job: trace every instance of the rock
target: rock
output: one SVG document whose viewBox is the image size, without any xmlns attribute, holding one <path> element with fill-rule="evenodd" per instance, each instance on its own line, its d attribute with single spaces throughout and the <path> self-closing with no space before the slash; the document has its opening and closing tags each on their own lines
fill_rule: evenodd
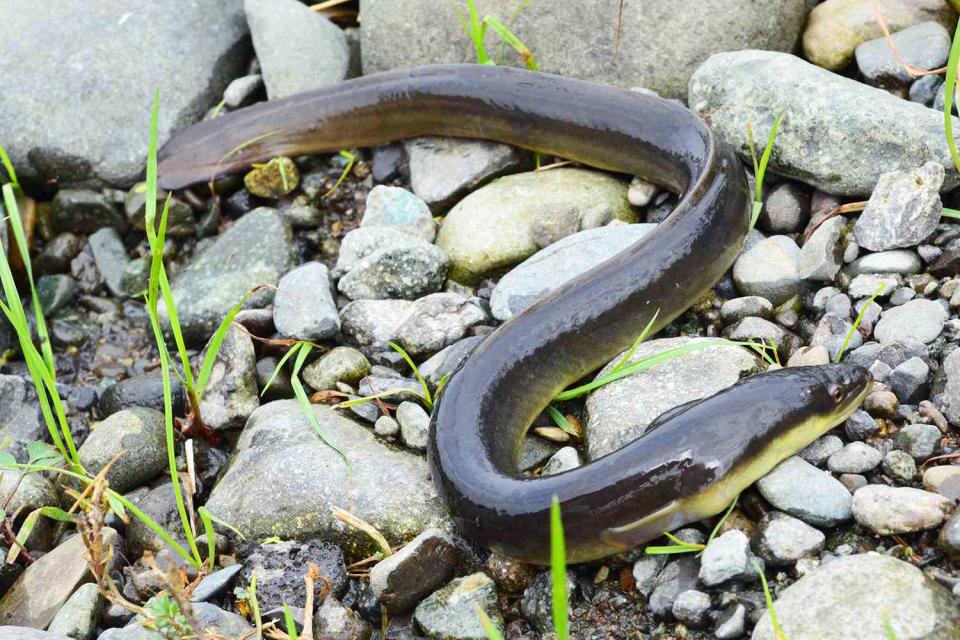
<svg viewBox="0 0 960 640">
<path fill-rule="evenodd" d="M 377 185 L 369 193 L 366 200 L 366 206 L 361 223 L 361 227 L 382 227 L 394 231 L 401 230 L 407 233 L 421 238 L 427 242 L 433 242 L 436 235 L 436 226 L 429 208 L 424 200 L 403 188 L 381 185 Z"/>
<path fill-rule="evenodd" d="M 360 300 L 349 303 L 340 310 L 341 332 L 346 342 L 374 351 L 387 347 L 387 342 L 396 340 L 399 328 L 412 313 L 415 306 L 413 302 L 402 300 Z"/>
<path fill-rule="evenodd" d="M 496 592 L 494 582 L 483 573 L 475 573 L 465 577 L 455 579 L 446 586 L 430 595 L 419 604 L 414 613 L 414 619 L 429 640 L 487 640 L 487 636 L 482 627 L 476 613 L 478 607 L 486 613 L 500 633 L 503 633 L 503 621 L 496 603 Z"/>
<path fill-rule="evenodd" d="M 370 586 L 378 602 L 392 615 L 408 611 L 419 601 L 453 577 L 459 555 L 454 543 L 448 534 L 438 529 L 428 529 L 409 542 L 399 551 L 379 562 L 370 571 Z"/>
<path fill-rule="evenodd" d="M 924 76 L 912 82 L 909 89 L 909 99 L 913 101 L 928 107 L 932 107 L 938 95 L 943 92 L 943 80 L 934 74 Z"/>
<path fill-rule="evenodd" d="M 831 472 L 839 474 L 844 473 L 850 473 L 861 474 L 873 470 L 881 463 L 883 455 L 879 450 L 862 442 L 851 442 L 831 456 L 828 461 L 828 467 Z"/>
<path fill-rule="evenodd" d="M 70 270 L 70 263 L 81 251 L 83 244 L 81 240 L 76 234 L 69 232 L 62 232 L 46 243 L 41 253 L 33 258 L 33 268 L 37 274 L 47 274 L 64 273 Z M 0 244 L 3 244 L 1 235 Z"/>
<path fill-rule="evenodd" d="M 831 527 L 850 520 L 852 516 L 851 507 L 852 497 L 843 485 L 829 474 L 814 467 L 800 458 L 795 456 L 782 462 L 763 478 L 758 481 L 757 486 L 762 496 L 774 507 L 814 526 Z"/>
<path fill-rule="evenodd" d="M 338 290 L 351 300 L 366 299 L 415 299 L 441 290 L 451 262 L 443 250 L 425 241 L 418 240 L 398 246 L 381 248 L 360 259 L 339 281 Z"/>
<path fill-rule="evenodd" d="M 4 508 L 10 514 L 17 514 L 16 521 L 22 521 L 28 513 L 45 506 L 60 507 L 57 488 L 52 481 L 40 474 L 29 474 L 22 476 L 17 472 L 5 471 L 0 476 L 0 495 L 4 495 L 4 501 L 10 500 Z M 28 550 L 44 551 L 52 548 L 57 530 L 55 522 L 42 516 L 37 522 L 26 541 Z M 17 565 L 2 564 L 0 568 L 0 594 L 5 583 Z M 0 549 L 6 548 L 5 543 L 0 543 Z"/>
<path fill-rule="evenodd" d="M 628 199 L 631 205 L 638 207 L 646 207 L 660 191 L 659 187 L 638 177 L 634 177 L 631 181 L 628 191 Z"/>
<path fill-rule="evenodd" d="M 21 6 L 0 27 L 0 42 L 4 43 L 0 59 L 0 94 L 18 98 L 5 101 L 0 110 L 5 146 L 22 181 L 50 184 L 100 181 L 123 187 L 130 186 L 141 175 L 147 154 L 150 107 L 155 88 L 162 98 L 158 137 L 161 146 L 174 131 L 199 120 L 218 100 L 223 88 L 246 65 L 246 31 L 239 0 L 213 5 L 179 0 L 142 6 L 132 14 L 126 6 L 111 4 L 88 6 L 65 3 Z M 70 60 L 70 67 L 52 75 L 50 60 Z M 49 109 L 49 105 L 74 105 L 70 110 Z M 35 55 L 40 47 L 48 51 L 52 57 Z"/>
<path fill-rule="evenodd" d="M 135 499 L 129 496 L 139 509 L 161 527 L 184 549 L 188 548 L 183 532 L 183 526 L 178 510 L 172 483 L 168 481 L 151 488 Z M 126 526 L 125 535 L 131 558 L 139 559 L 146 550 L 155 553 L 165 549 L 168 543 L 154 530 L 139 519 L 133 517 Z"/>
<path fill-rule="evenodd" d="M 547 5 L 532 3 L 517 11 L 517 4 L 509 0 L 486 0 L 477 3 L 479 16 L 491 15 L 507 25 L 535 55 L 541 70 L 624 87 L 644 87 L 669 98 L 685 98 L 688 79 L 699 64 L 714 52 L 747 48 L 793 50 L 808 10 L 804 0 L 775 1 L 765 0 L 749 8 L 734 0 L 714 0 L 691 7 L 660 0 L 633 5 L 625 3 L 621 14 L 617 4 L 597 6 L 598 11 L 585 15 L 576 0 L 555 1 Z M 452 7 L 439 7 L 428 0 L 404 3 L 402 8 L 387 0 L 365 0 L 361 32 L 364 73 L 421 64 L 476 62 L 476 56 Z M 508 48 L 504 63 L 522 67 L 523 59 Z M 492 58 L 501 41 L 491 34 L 486 44 Z M 622 26 L 616 30 L 611 19 Z"/>
<path fill-rule="evenodd" d="M 585 230 L 566 237 L 540 250 L 501 278 L 494 289 L 490 299 L 491 308 L 495 318 L 505 321 L 547 294 L 637 242 L 657 226 L 652 224 L 636 224 L 632 225 L 612 225 Z"/>
<path fill-rule="evenodd" d="M 280 279 L 295 263 L 291 230 L 277 210 L 261 207 L 248 213 L 234 223 L 232 227 L 218 237 L 209 248 L 192 258 L 177 274 L 171 283 L 173 295 L 185 341 L 194 346 L 201 344 L 210 337 L 231 308 L 243 299 L 252 289 L 261 285 L 276 285 Z M 271 287 L 265 287 L 250 295 L 243 308 L 264 308 L 273 301 L 275 290 Z M 161 316 L 165 322 L 166 311 L 161 302 Z"/>
<path fill-rule="evenodd" d="M 226 332 L 214 362 L 205 391 L 200 399 L 200 413 L 205 424 L 212 429 L 220 430 L 241 428 L 251 414 L 260 404 L 256 376 L 256 360 L 253 342 L 249 334 L 234 322 Z M 205 360 L 209 343 L 201 355 L 201 362 Z"/>
<path fill-rule="evenodd" d="M 104 280 L 109 290 L 114 296 L 121 297 L 125 294 L 120 282 L 129 259 L 121 239 L 114 229 L 107 227 L 97 231 L 90 236 L 88 240 L 97 268 Z"/>
<path fill-rule="evenodd" d="M 882 344 L 889 344 L 901 339 L 914 339 L 928 344 L 939 336 L 948 317 L 948 313 L 943 306 L 933 301 L 925 299 L 915 299 L 897 307 L 893 307 L 883 312 L 874 330 L 875 337 Z"/>
<path fill-rule="evenodd" d="M 936 162 L 928 162 L 918 169 L 907 171 L 894 171 L 881 175 L 865 209 L 858 218 L 854 226 L 854 232 L 859 245 L 874 252 L 917 245 L 933 232 L 940 220 L 942 207 L 939 192 L 944 180 L 944 167 Z"/>
<path fill-rule="evenodd" d="M 836 217 L 828 220 L 819 226 L 801 248 L 798 257 L 798 275 L 800 279 L 809 280 L 832 282 L 840 270 L 843 260 L 843 241 L 846 231 L 846 223 L 842 217 Z"/>
<path fill-rule="evenodd" d="M 841 450 L 845 446 L 838 436 L 828 434 L 821 437 L 800 451 L 798 455 L 803 459 L 812 465 L 820 467 L 827 463 L 828 459 L 834 454 Z"/>
<path fill-rule="evenodd" d="M 494 581 L 498 589 L 511 594 L 516 594 L 525 590 L 539 574 L 539 567 L 519 562 L 505 556 L 492 552 L 488 557 L 485 567 L 485 571 Z"/>
<path fill-rule="evenodd" d="M 896 450 L 892 450 L 885 455 L 881 466 L 883 473 L 889 476 L 896 482 L 900 484 L 906 484 L 912 482 L 916 476 L 917 468 L 913 458 L 907 452 Z"/>
<path fill-rule="evenodd" d="M 898 274 L 861 274 L 854 277 L 850 282 L 847 288 L 848 295 L 853 298 L 866 298 L 875 294 L 880 298 L 885 297 L 902 285 L 903 281 L 902 277 Z"/>
<path fill-rule="evenodd" d="M 799 180 L 832 194 L 864 197 L 873 191 L 882 173 L 915 170 L 918 163 L 924 160 L 935 161 L 950 169 L 945 178 L 943 188 L 949 190 L 960 184 L 960 176 L 953 168 L 943 133 L 943 116 L 935 111 L 817 67 L 791 55 L 761 51 L 741 51 L 715 55 L 698 69 L 691 80 L 689 102 L 692 109 L 702 117 L 709 118 L 712 129 L 750 161 L 747 122 L 752 122 L 755 139 L 765 140 L 777 115 L 786 109 L 787 115 L 776 135 L 769 170 Z M 820 153 L 810 148 L 808 131 L 818 131 L 818 140 L 829 140 L 830 153 Z M 862 104 L 871 104 L 869 111 L 863 109 Z"/>
<path fill-rule="evenodd" d="M 927 385 L 926 385 L 930 370 L 928 365 L 921 358 L 913 357 L 893 369 L 888 377 L 888 383 L 902 403 L 917 403 L 926 397 Z"/>
<path fill-rule="evenodd" d="M 483 336 L 471 336 L 458 341 L 436 353 L 419 366 L 420 372 L 429 386 L 435 388 L 444 378 L 449 379 L 468 356 L 483 340 Z"/>
<path fill-rule="evenodd" d="M 873 10 L 872 0 L 828 0 L 812 10 L 803 37 L 803 48 L 807 58 L 813 63 L 830 70 L 838 71 L 847 65 L 853 58 L 856 48 L 862 43 L 884 36 Z M 956 22 L 956 15 L 945 0 L 886 0 L 882 6 L 884 17 L 891 32 L 895 33 L 914 25 L 929 21 L 935 21 L 952 30 Z"/>
<path fill-rule="evenodd" d="M 335 267 L 332 274 L 335 279 L 342 277 L 353 269 L 365 258 L 382 250 L 394 252 L 404 249 L 414 249 L 432 245 L 416 235 L 409 233 L 403 228 L 395 226 L 363 226 L 352 230 L 343 238 Z"/>
<path fill-rule="evenodd" d="M 54 618 L 57 612 L 81 584 L 89 580 L 88 567 L 84 557 L 85 549 L 80 535 L 74 535 L 32 564 L 26 569 L 0 599 L 0 624 L 5 625 L 34 627 L 39 629 L 46 628 Z M 118 537 L 114 529 L 103 528 L 104 543 L 111 546 Z"/>
<path fill-rule="evenodd" d="M 186 237 L 195 236 L 197 231 L 196 222 L 192 208 L 185 202 L 171 193 L 163 189 L 158 189 L 156 196 L 157 211 L 154 228 L 159 229 L 159 219 L 168 198 L 169 204 L 166 232 L 167 237 Z M 124 213 L 127 220 L 133 227 L 141 231 L 146 231 L 145 215 L 146 211 L 146 185 L 142 181 L 128 191 L 124 200 Z"/>
<path fill-rule="evenodd" d="M 80 462 L 89 473 L 96 474 L 118 454 L 124 452 L 111 467 L 107 475 L 111 488 L 122 493 L 143 485 L 159 475 L 167 466 L 167 458 L 164 417 L 159 411 L 143 408 L 132 408 L 117 412 L 96 425 L 78 450 Z"/>
<path fill-rule="evenodd" d="M 346 78 L 349 55 L 345 34 L 324 16 L 293 0 L 245 0 L 244 8 L 268 96 L 272 100 L 337 83 Z"/>
<path fill-rule="evenodd" d="M 300 181 L 299 171 L 296 164 L 288 157 L 277 157 L 265 163 L 256 165 L 245 174 L 243 182 L 247 191 L 254 196 L 267 199 L 278 199 L 290 193 L 296 189 Z M 262 0 L 254 0 L 255 3 Z"/>
<path fill-rule="evenodd" d="M 845 267 L 845 272 L 855 275 L 866 273 L 897 273 L 903 275 L 908 275 L 919 273 L 922 268 L 922 263 L 915 252 L 906 250 L 892 250 L 864 255 Z"/>
<path fill-rule="evenodd" d="M 552 611 L 552 587 L 553 583 L 551 571 L 541 571 L 524 592 L 520 604 L 520 608 L 523 615 L 534 627 L 544 633 L 548 633 L 554 631 Z M 566 574 L 566 583 L 568 595 L 574 593 L 576 586 L 569 569 Z"/>
<path fill-rule="evenodd" d="M 946 383 L 943 394 L 943 413 L 952 425 L 956 425 L 960 424 L 960 350 L 954 350 L 944 359 L 942 369 L 946 376 Z"/>
<path fill-rule="evenodd" d="M 228 109 L 236 109 L 247 105 L 255 100 L 258 93 L 262 93 L 263 84 L 263 78 L 261 74 L 257 73 L 236 78 L 228 84 L 223 93 L 223 98 L 224 106 Z"/>
<path fill-rule="evenodd" d="M 711 599 L 709 594 L 696 590 L 689 590 L 679 593 L 673 604 L 672 611 L 675 618 L 683 624 L 691 628 L 700 628 L 706 623 L 711 605 Z"/>
<path fill-rule="evenodd" d="M 842 317 L 829 312 L 822 316 L 810 341 L 812 346 L 824 346 L 827 350 L 829 360 L 835 361 L 843 348 L 852 349 L 860 346 L 864 340 L 858 331 L 853 331 L 853 323 L 847 319 L 848 315 Z"/>
<path fill-rule="evenodd" d="M 917 461 L 923 461 L 932 456 L 939 448 L 942 435 L 940 431 L 935 425 L 925 424 L 909 424 L 900 429 L 894 439 L 894 445 L 899 449 L 907 453 Z"/>
<path fill-rule="evenodd" d="M 948 465 L 928 467 L 923 474 L 923 487 L 929 491 L 937 493 L 951 500 L 960 500 L 960 466 Z"/>
<path fill-rule="evenodd" d="M 304 368 L 302 374 L 303 380 L 315 390 L 322 390 L 335 389 L 337 384 L 341 382 L 354 387 L 359 381 L 370 373 L 371 367 L 370 362 L 361 352 L 349 347 L 336 347 Z"/>
<path fill-rule="evenodd" d="M 314 405 L 313 410 L 327 439 L 345 452 L 352 466 L 352 473 L 337 452 L 322 441 L 308 423 L 297 401 L 274 401 L 258 409 L 250 418 L 238 441 L 232 462 L 213 490 L 206 505 L 212 514 L 232 524 L 248 538 L 275 535 L 285 538 L 319 537 L 340 545 L 351 555 L 372 551 L 372 544 L 365 536 L 347 527 L 330 515 L 330 507 L 347 505 L 352 513 L 373 525 L 392 543 L 408 540 L 428 527 L 445 525 L 449 522 L 429 479 L 425 461 L 418 456 L 389 448 L 363 427 L 342 417 L 330 408 Z"/>
<path fill-rule="evenodd" d="M 789 357 L 787 367 L 821 365 L 830 363 L 830 356 L 829 352 L 825 346 L 820 345 L 809 347 L 801 347 Z"/>
<path fill-rule="evenodd" d="M 225 567 L 207 575 L 201 579 L 200 583 L 196 586 L 191 595 L 191 602 L 202 602 L 216 598 L 226 591 L 234 582 L 237 576 L 243 568 L 243 565 L 238 563 Z"/>
<path fill-rule="evenodd" d="M 66 636 L 56 633 L 41 630 L 28 627 L 0 625 L 0 636 L 7 640 L 72 640 Z"/>
<path fill-rule="evenodd" d="M 211 604 L 202 602 L 192 604 L 194 616 L 205 632 L 216 637 L 239 638 L 251 633 L 252 629 L 245 619 L 234 613 L 223 610 Z M 141 624 L 142 618 L 138 615 L 122 629 L 110 629 L 102 634 L 97 640 L 164 640 L 163 636 L 156 632 L 147 629 Z"/>
<path fill-rule="evenodd" d="M 743 532 L 737 529 L 732 529 L 709 541 L 701 556 L 701 564 L 699 572 L 700 582 L 708 588 L 732 581 L 755 581 L 758 576 L 754 563 L 759 563 L 762 568 L 762 561 L 755 557 L 750 550 L 749 540 Z"/>
<path fill-rule="evenodd" d="M 741 375 L 756 367 L 756 358 L 744 349 L 725 345 L 704 347 L 662 362 L 604 386 L 591 393 L 586 399 L 585 436 L 588 459 L 595 459 L 615 450 L 640 436 L 655 418 L 674 407 L 710 396 L 738 381 Z M 630 358 L 631 363 L 673 349 L 698 342 L 708 343 L 709 339 L 689 338 L 655 339 L 641 344 Z M 626 354 L 619 354 L 596 377 L 605 375 Z"/>
<path fill-rule="evenodd" d="M 954 511 L 941 530 L 938 539 L 939 547 L 951 560 L 956 561 L 960 556 L 960 511 Z"/>
<path fill-rule="evenodd" d="M 437 237 L 437 245 L 447 253 L 451 260 L 450 278 L 465 284 L 471 284 L 498 271 L 523 261 L 544 246 L 576 231 L 584 217 L 598 209 L 610 209 L 607 218 L 632 222 L 635 215 L 627 199 L 627 186 L 609 174 L 583 169 L 561 168 L 549 171 L 522 173 L 502 178 L 472 193 L 457 204 L 446 217 Z M 547 233 L 542 244 L 537 242 L 540 232 L 558 227 L 566 232 Z"/>
<path fill-rule="evenodd" d="M 647 608 L 653 615 L 661 617 L 672 614 L 673 604 L 680 593 L 697 588 L 698 584 L 699 560 L 692 555 L 685 555 L 669 562 L 657 576 L 653 588 L 648 599 Z"/>
<path fill-rule="evenodd" d="M 954 503 L 943 496 L 918 489 L 907 487 L 892 487 L 884 485 L 868 485 L 857 490 L 853 495 L 852 510 L 857 523 L 881 535 L 909 533 L 933 528 L 941 524 L 947 515 L 952 511 Z"/>
<path fill-rule="evenodd" d="M 438 137 L 421 137 L 406 140 L 404 144 L 408 159 L 411 186 L 415 194 L 438 212 L 446 211 L 461 198 L 494 178 L 522 169 L 526 163 L 524 155 L 515 148 L 502 144 L 484 140 L 472 140 Z"/>
<path fill-rule="evenodd" d="M 891 40 L 901 59 L 914 67 L 926 70 L 931 70 L 942 67 L 946 62 L 950 51 L 951 35 L 943 25 L 935 22 L 924 22 L 899 31 L 891 36 Z M 908 86 L 916 79 L 910 74 L 896 55 L 885 37 L 879 37 L 859 45 L 854 52 L 858 67 L 868 83 L 878 86 Z"/>
<path fill-rule="evenodd" d="M 913 638 L 929 640 L 948 637 L 960 622 L 960 615 L 948 591 L 911 564 L 878 553 L 867 553 L 838 558 L 822 565 L 784 590 L 776 600 L 774 606 L 783 634 L 792 640 L 811 640 L 829 637 L 874 639 L 881 640 L 888 638 L 883 627 L 885 621 L 897 638 Z M 752 640 L 776 640 L 769 616 L 764 615 L 754 629 Z"/>
<path fill-rule="evenodd" d="M 800 249 L 792 239 L 786 236 L 772 236 L 759 242 L 738 257 L 733 268 L 733 277 L 739 291 L 746 295 L 755 295 L 765 298 L 775 305 L 779 305 L 795 295 L 797 284 L 800 279 L 798 268 Z"/>
<path fill-rule="evenodd" d="M 576 448 L 569 446 L 562 448 L 553 455 L 542 468 L 541 475 L 552 475 L 564 472 L 580 466 L 581 462 Z"/>
<path fill-rule="evenodd" d="M 27 448 L 30 443 L 42 439 L 47 430 L 41 418 L 40 408 L 32 383 L 19 376 L 0 374 L 0 442 L 8 442 L 6 449 L 19 463 L 27 463 L 29 459 Z"/>
<path fill-rule="evenodd" d="M 764 197 L 764 205 L 757 224 L 764 232 L 775 234 L 791 233 L 801 231 L 809 220 L 810 206 L 810 193 L 795 183 L 791 182 L 782 182 L 769 189 Z"/>
<path fill-rule="evenodd" d="M 325 591 L 334 597 L 342 597 L 347 589 L 347 572 L 343 553 L 336 545 L 316 539 L 309 539 L 302 541 L 288 541 L 260 543 L 243 561 L 243 567 L 237 579 L 240 584 L 248 585 L 255 575 L 257 599 L 262 609 L 267 610 L 287 605 L 294 606 L 303 606 L 306 598 L 306 585 L 303 578 L 308 570 L 308 562 L 316 565 L 322 580 L 318 579 L 314 586 L 314 603 L 320 602 Z"/>
<path fill-rule="evenodd" d="M 97 407 L 102 416 L 107 417 L 122 410 L 139 407 L 153 409 L 160 411 L 164 411 L 163 382 L 161 376 L 156 373 L 124 379 L 105 389 L 100 395 Z M 176 377 L 171 377 L 172 408 L 175 414 L 182 414 L 185 404 L 185 393 L 182 386 Z"/>
<path fill-rule="evenodd" d="M 729 640 L 741 637 L 746 627 L 746 607 L 742 604 L 738 603 L 725 610 L 720 616 L 713 632 L 718 640 Z"/>
<path fill-rule="evenodd" d="M 430 417 L 419 404 L 408 401 L 401 403 L 397 409 L 396 419 L 399 424 L 401 438 L 404 444 L 409 448 L 420 451 L 425 451 L 428 443 Z"/>
<path fill-rule="evenodd" d="M 646 598 L 648 598 L 656 583 L 657 577 L 666 565 L 668 560 L 667 555 L 642 555 L 634 564 L 632 570 L 632 575 L 634 579 L 636 591 Z"/>
<path fill-rule="evenodd" d="M 720 309 L 721 320 L 726 325 L 731 325 L 747 317 L 755 316 L 765 319 L 770 319 L 773 314 L 773 305 L 765 298 L 758 296 L 746 296 L 725 301 Z"/>
<path fill-rule="evenodd" d="M 781 360 L 787 360 L 799 347 L 802 341 L 798 336 L 774 323 L 757 317 L 747 317 L 724 329 L 723 337 L 736 341 L 743 341 L 758 340 L 764 344 L 773 344 Z"/>
<path fill-rule="evenodd" d="M 818 555 L 825 544 L 825 535 L 818 530 L 795 518 L 783 513 L 774 511 L 766 514 L 759 524 L 754 544 L 756 551 L 767 564 L 774 567 L 791 565 L 801 558 Z"/>
<path fill-rule="evenodd" d="M 47 317 L 52 316 L 72 303 L 78 292 L 76 281 L 69 275 L 42 275 L 36 282 L 36 289 L 43 312 Z"/>
<path fill-rule="evenodd" d="M 368 640 L 372 634 L 370 626 L 353 610 L 344 606 L 334 597 L 328 595 L 314 615 L 313 629 L 314 637 L 332 640 Z"/>
<path fill-rule="evenodd" d="M 330 277 L 326 266 L 318 262 L 310 262 L 292 270 L 281 278 L 274 299 L 273 317 L 275 326 L 278 332 L 287 337 L 316 342 L 322 341 L 337 335 L 340 329 L 340 321 L 336 304 L 331 289 Z"/>
<path fill-rule="evenodd" d="M 432 354 L 450 345 L 463 338 L 469 328 L 485 320 L 486 316 L 480 308 L 461 295 L 453 293 L 435 293 L 419 299 L 412 304 L 409 314 L 395 330 L 396 342 L 413 357 L 417 357 Z"/>
</svg>

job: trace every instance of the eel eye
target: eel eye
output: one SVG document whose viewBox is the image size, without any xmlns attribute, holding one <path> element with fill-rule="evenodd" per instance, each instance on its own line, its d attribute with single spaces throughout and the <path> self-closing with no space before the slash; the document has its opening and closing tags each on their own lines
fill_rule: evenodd
<svg viewBox="0 0 960 640">
<path fill-rule="evenodd" d="M 829 386 L 828 392 L 833 400 L 838 403 L 843 399 L 845 394 L 842 386 L 833 384 Z"/>
</svg>

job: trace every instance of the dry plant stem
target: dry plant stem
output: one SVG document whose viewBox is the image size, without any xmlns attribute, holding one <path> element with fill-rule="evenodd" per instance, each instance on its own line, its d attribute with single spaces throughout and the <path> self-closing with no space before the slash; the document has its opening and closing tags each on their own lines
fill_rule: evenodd
<svg viewBox="0 0 960 640">
<path fill-rule="evenodd" d="M 321 596 L 325 598 L 326 592 L 329 588 L 329 583 L 320 575 L 318 566 L 312 562 L 307 561 L 308 570 L 304 577 L 306 591 L 304 609 L 304 615 L 303 630 L 300 637 L 304 640 L 313 640 L 313 635 L 312 631 L 313 623 L 314 596 L 315 582 L 318 578 L 324 580 L 325 586 Z"/>
<path fill-rule="evenodd" d="M 541 166 L 536 168 L 534 171 L 545 171 L 569 165 L 574 164 L 574 162 L 569 160 L 564 160 Z"/>
<path fill-rule="evenodd" d="M 364 520 L 344 510 L 337 507 L 332 507 L 331 510 L 333 517 L 351 527 L 364 533 L 372 539 L 382 551 L 384 558 L 392 554 L 391 548 L 388 542 L 378 530 Z"/>
<path fill-rule="evenodd" d="M 309 8 L 313 11 L 317 12 L 321 12 L 326 10 L 340 5 L 345 4 L 351 0 L 326 0 L 326 1 L 311 5 Z"/>
<path fill-rule="evenodd" d="M 829 219 L 841 214 L 855 212 L 862 212 L 866 207 L 869 201 L 859 201 L 842 205 L 832 210 L 825 215 L 812 227 L 805 231 L 803 237 L 805 243 L 821 225 Z"/>
<path fill-rule="evenodd" d="M 879 0 L 872 0 L 874 12 L 878 23 L 883 32 L 886 43 L 891 50 L 897 60 L 910 75 L 915 77 L 919 77 L 927 75 L 935 75 L 943 73 L 948 69 L 945 67 L 929 70 L 911 65 L 904 60 L 893 41 L 889 27 L 885 17 L 879 5 Z"/>
</svg>

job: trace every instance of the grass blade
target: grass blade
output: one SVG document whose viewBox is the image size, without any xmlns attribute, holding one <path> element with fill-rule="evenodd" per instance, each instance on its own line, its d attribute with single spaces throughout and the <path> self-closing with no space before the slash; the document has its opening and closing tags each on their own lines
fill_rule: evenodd
<svg viewBox="0 0 960 640">
<path fill-rule="evenodd" d="M 760 578 L 768 613 L 770 617 L 771 623 L 777 640 L 788 640 L 781 628 L 779 622 L 774 606 L 772 597 L 764 571 L 756 561 L 753 562 L 754 566 Z"/>
<path fill-rule="evenodd" d="M 953 119 L 952 114 L 957 76 L 957 68 L 960 61 L 960 22 L 958 22 L 952 43 L 949 56 L 945 83 L 944 106 L 944 128 L 947 145 L 956 168 L 960 172 L 960 158 L 953 132 Z"/>
<path fill-rule="evenodd" d="M 552 594 L 552 611 L 555 630 L 558 640 L 569 640 L 569 627 L 568 610 L 569 596 L 567 588 L 566 561 L 565 539 L 559 502 L 558 498 L 554 496 L 551 503 L 550 518 L 551 570 Z"/>
<path fill-rule="evenodd" d="M 479 604 L 475 604 L 476 614 L 483 628 L 488 640 L 504 640 L 503 636 L 486 613 L 480 606 Z"/>
<path fill-rule="evenodd" d="M 328 439 L 313 410 L 312 406 L 299 378 L 299 373 L 312 347 L 309 343 L 300 343 L 291 350 L 297 350 L 297 356 L 294 363 L 291 380 L 295 395 L 300 404 L 309 423 L 318 436 L 325 444 L 333 449 L 344 461 L 350 474 L 352 468 L 349 460 L 343 451 Z"/>
<path fill-rule="evenodd" d="M 428 386 L 420 372 L 417 366 L 412 359 L 404 349 L 394 342 L 387 342 L 390 347 L 401 355 L 413 372 L 416 378 L 420 384 L 423 390 L 423 397 L 427 406 L 428 411 L 432 411 L 433 401 Z"/>
<path fill-rule="evenodd" d="M 867 310 L 874 301 L 885 290 L 885 286 L 882 282 L 867 301 L 862 306 L 855 320 L 847 334 L 843 343 L 835 358 L 835 362 L 839 363 L 845 353 L 853 334 L 857 331 Z"/>
<path fill-rule="evenodd" d="M 264 387 L 261 393 L 261 397 L 267 392 L 281 371 L 284 365 L 297 350 L 297 345 L 291 348 L 282 356 L 274 370 L 264 386 Z"/>
</svg>

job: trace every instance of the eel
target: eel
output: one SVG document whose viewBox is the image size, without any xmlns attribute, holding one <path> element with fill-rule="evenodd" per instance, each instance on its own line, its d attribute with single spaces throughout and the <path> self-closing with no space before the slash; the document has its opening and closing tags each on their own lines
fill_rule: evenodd
<svg viewBox="0 0 960 640">
<path fill-rule="evenodd" d="M 639 439 L 582 467 L 547 477 L 528 477 L 516 472 L 520 446 L 529 426 L 559 391 L 620 355 L 650 320 L 656 333 L 704 295 L 733 264 L 748 233 L 751 200 L 743 167 L 730 148 L 682 104 L 635 92 L 554 75 L 483 65 L 443 65 L 374 74 L 290 97 L 245 108 L 180 131 L 161 149 L 158 172 L 161 187 L 176 189 L 232 173 L 269 158 L 378 145 L 413 136 L 438 135 L 493 140 L 648 180 L 683 196 L 674 211 L 645 238 L 558 289 L 499 327 L 470 355 L 442 391 L 432 413 L 428 453 L 429 467 L 440 497 L 459 529 L 475 542 L 523 562 L 549 563 L 549 511 L 555 496 L 562 510 L 569 562 L 591 561 L 636 546 L 678 526 L 718 514 L 745 488 L 852 413 L 869 390 L 870 376 L 862 367 L 846 364 L 792 368 L 755 375 L 712 397 L 670 413 Z"/>
</svg>

